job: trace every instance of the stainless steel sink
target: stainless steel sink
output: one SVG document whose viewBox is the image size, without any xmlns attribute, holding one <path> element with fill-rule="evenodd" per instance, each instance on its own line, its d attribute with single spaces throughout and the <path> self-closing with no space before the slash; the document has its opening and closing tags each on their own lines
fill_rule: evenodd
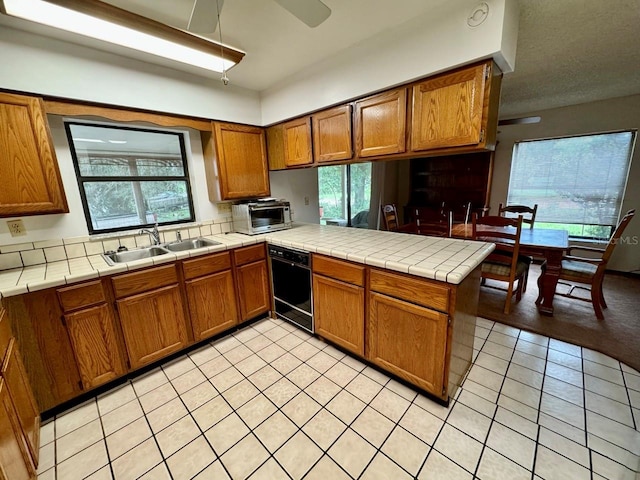
<svg viewBox="0 0 640 480">
<path fill-rule="evenodd" d="M 220 245 L 220 242 L 215 241 L 198 237 L 200 238 L 191 239 L 175 242 L 163 244 L 162 246 L 170 251 L 175 252 L 189 250 L 211 246 L 216 245 Z"/>
<path fill-rule="evenodd" d="M 102 254 L 108 264 L 113 265 L 117 263 L 123 263 L 153 257 L 170 253 L 170 251 L 165 248 L 158 246 L 152 246 L 150 247 L 127 251 L 115 252 L 106 252 Z"/>
</svg>

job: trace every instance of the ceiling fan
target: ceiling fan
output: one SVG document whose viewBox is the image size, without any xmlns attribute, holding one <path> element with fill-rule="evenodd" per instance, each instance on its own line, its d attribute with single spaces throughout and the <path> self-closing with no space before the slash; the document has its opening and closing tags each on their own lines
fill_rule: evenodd
<svg viewBox="0 0 640 480">
<path fill-rule="evenodd" d="M 187 30 L 195 33 L 204 34 L 208 34 L 212 33 L 216 30 L 220 11 L 224 3 L 224 0 L 195 0 L 188 24 Z M 331 9 L 324 4 L 321 0 L 273 0 L 279 5 L 310 27 L 313 28 L 319 25 L 327 19 L 331 13 Z"/>
</svg>

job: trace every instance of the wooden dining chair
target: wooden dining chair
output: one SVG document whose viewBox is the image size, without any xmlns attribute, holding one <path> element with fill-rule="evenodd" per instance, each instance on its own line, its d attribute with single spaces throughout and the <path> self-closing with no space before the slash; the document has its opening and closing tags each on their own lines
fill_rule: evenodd
<svg viewBox="0 0 640 480">
<path fill-rule="evenodd" d="M 453 215 L 452 211 L 437 210 L 420 207 L 415 209 L 414 213 L 416 228 L 416 233 L 422 235 L 441 237 L 451 237 L 451 232 Z"/>
<path fill-rule="evenodd" d="M 601 248 L 582 246 L 570 247 L 562 260 L 558 283 L 569 287 L 568 292 L 564 293 L 556 291 L 555 295 L 592 303 L 597 319 L 604 320 L 603 309 L 607 309 L 602 286 L 607 265 L 609 260 L 625 229 L 635 214 L 635 208 L 627 212 L 617 226 L 607 244 L 606 248 Z M 599 254 L 598 258 L 580 257 L 572 253 L 576 251 L 588 252 L 592 255 Z M 572 294 L 577 289 L 581 289 L 590 292 L 590 299 Z M 542 265 L 542 273 L 538 280 L 539 286 L 546 269 L 546 260 Z M 543 299 L 543 291 L 539 287 L 539 294 L 536 304 L 540 304 Z"/>
<path fill-rule="evenodd" d="M 538 204 L 536 204 L 532 207 L 527 206 L 523 205 L 504 205 L 500 202 L 498 213 L 501 216 L 511 216 L 516 217 L 519 215 L 523 215 L 523 223 L 528 225 L 530 229 L 534 227 L 535 220 L 537 212 Z"/>
<path fill-rule="evenodd" d="M 504 308 L 504 313 L 509 315 L 512 298 L 515 294 L 516 301 L 520 301 L 522 296 L 524 277 L 528 267 L 526 263 L 519 258 L 520 238 L 522 227 L 522 215 L 515 219 L 499 216 L 488 216 L 478 217 L 477 213 L 472 213 L 472 236 L 474 240 L 486 241 L 496 243 L 496 248 L 483 262 L 481 268 L 481 278 L 506 282 L 508 285 L 506 289 L 507 295 Z"/>
<path fill-rule="evenodd" d="M 381 206 L 381 210 L 383 223 L 385 230 L 390 231 L 398 231 L 398 227 L 399 227 L 397 211 L 395 204 L 387 204 Z"/>
<path fill-rule="evenodd" d="M 501 216 L 510 216 L 515 217 L 519 215 L 523 215 L 523 223 L 528 225 L 531 230 L 534 226 L 535 220 L 537 212 L 538 204 L 536 204 L 532 207 L 524 205 L 504 205 L 500 202 L 498 213 Z M 521 255 L 521 260 L 527 263 L 527 271 L 524 277 L 523 288 L 523 292 L 526 292 L 530 267 L 533 262 L 534 258 L 526 255 Z"/>
</svg>

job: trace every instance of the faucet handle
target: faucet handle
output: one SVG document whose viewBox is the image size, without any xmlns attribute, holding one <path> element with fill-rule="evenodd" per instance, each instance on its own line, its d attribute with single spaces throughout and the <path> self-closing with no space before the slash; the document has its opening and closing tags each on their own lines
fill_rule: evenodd
<svg viewBox="0 0 640 480">
<path fill-rule="evenodd" d="M 181 233 L 178 229 L 176 232 L 176 240 L 178 241 L 182 241 L 182 238 Z"/>
</svg>

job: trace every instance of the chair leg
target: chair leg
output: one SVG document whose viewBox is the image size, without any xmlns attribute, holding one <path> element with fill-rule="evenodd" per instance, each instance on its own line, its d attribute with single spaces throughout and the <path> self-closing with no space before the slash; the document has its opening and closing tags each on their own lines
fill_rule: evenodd
<svg viewBox="0 0 640 480">
<path fill-rule="evenodd" d="M 603 309 L 607 309 L 608 307 L 605 301 L 605 299 L 603 293 L 603 286 L 602 288 L 603 282 L 600 282 L 599 286 L 600 296 L 600 303 Z"/>
<path fill-rule="evenodd" d="M 597 285 L 593 285 L 591 289 L 591 298 L 593 306 L 596 316 L 598 320 L 603 320 L 604 318 L 601 306 L 603 300 L 601 296 L 601 290 Z"/>
<path fill-rule="evenodd" d="M 529 265 L 527 265 L 527 267 L 524 273 L 523 278 L 523 285 L 522 292 L 526 292 L 528 280 L 529 270 Z"/>
<path fill-rule="evenodd" d="M 504 314 L 509 314 L 510 312 L 511 305 L 511 301 L 513 294 L 513 285 L 510 285 L 508 289 L 507 294 L 504 310 Z"/>
</svg>

